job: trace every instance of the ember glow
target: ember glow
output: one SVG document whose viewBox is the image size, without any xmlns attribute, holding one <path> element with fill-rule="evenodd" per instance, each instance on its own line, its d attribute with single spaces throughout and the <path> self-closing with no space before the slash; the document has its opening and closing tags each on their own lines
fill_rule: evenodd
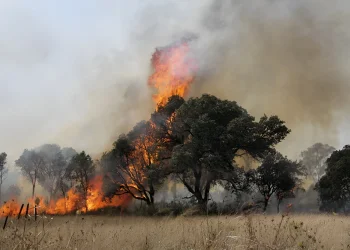
<svg viewBox="0 0 350 250">
<path fill-rule="evenodd" d="M 152 96 L 157 105 L 164 105 L 172 95 L 178 95 L 182 97 L 186 96 L 192 83 L 194 81 L 197 68 L 194 58 L 190 54 L 190 48 L 188 42 L 182 42 L 182 43 L 162 48 L 156 49 L 152 57 L 151 61 L 154 71 L 148 80 L 148 85 L 156 89 L 157 93 Z"/>
<path fill-rule="evenodd" d="M 28 203 L 30 204 L 29 209 L 29 214 L 34 214 L 34 208 L 36 205 L 38 214 L 47 214 L 52 215 L 57 214 L 62 215 L 72 213 L 79 210 L 86 213 L 85 203 L 82 195 L 73 188 L 67 192 L 65 197 L 47 202 L 44 197 L 38 195 L 35 199 L 29 198 L 25 204 Z M 118 207 L 125 208 L 129 203 L 131 199 L 129 196 L 125 195 L 119 196 L 115 196 L 110 199 L 105 197 L 102 191 L 103 180 L 102 176 L 97 176 L 91 180 L 89 184 L 90 186 L 87 197 L 87 208 L 89 212 L 94 211 L 108 207 Z M 21 207 L 21 203 L 14 198 L 4 203 L 0 208 L 0 217 L 4 217 L 9 216 L 13 217 L 18 215 Z M 26 212 L 26 205 L 21 212 L 23 216 Z"/>
</svg>

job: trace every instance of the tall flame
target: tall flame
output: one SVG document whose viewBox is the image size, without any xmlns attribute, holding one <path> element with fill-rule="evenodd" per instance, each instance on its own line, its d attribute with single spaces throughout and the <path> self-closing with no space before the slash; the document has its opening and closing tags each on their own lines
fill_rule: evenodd
<svg viewBox="0 0 350 250">
<path fill-rule="evenodd" d="M 151 64 L 154 70 L 148 80 L 148 85 L 156 89 L 156 93 L 152 96 L 157 105 L 164 105 L 172 95 L 177 95 L 184 97 L 188 94 L 189 89 L 195 78 L 195 74 L 197 70 L 197 66 L 195 61 L 191 54 L 189 40 L 184 40 L 180 43 L 178 43 L 165 47 L 156 49 L 151 59 Z M 38 197 L 28 200 L 30 207 L 30 213 L 34 213 L 34 206 L 36 206 L 38 213 L 53 214 L 59 214 L 61 215 L 71 213 L 77 210 L 86 211 L 84 200 L 81 194 L 73 188 L 66 193 L 64 197 L 49 202 L 45 201 L 44 197 Z M 86 202 L 87 211 L 95 211 L 107 207 L 125 207 L 130 203 L 131 197 L 127 195 L 121 196 L 115 196 L 110 199 L 106 199 L 102 190 L 103 180 L 102 176 L 97 176 L 89 182 L 90 188 L 87 195 Z M 0 217 L 7 216 L 17 216 L 20 211 L 21 204 L 14 198 L 0 206 Z M 154 143 L 152 136 L 148 136 L 143 143 L 139 142 L 136 144 L 138 145 L 136 153 L 151 162 L 154 161 L 146 155 L 147 149 L 142 146 L 144 144 L 146 147 Z M 22 215 L 26 213 L 25 208 L 21 212 Z M 131 188 L 134 184 L 130 182 Z"/>
<path fill-rule="evenodd" d="M 190 86 L 194 81 L 197 68 L 195 61 L 190 52 L 190 47 L 187 41 L 166 47 L 157 49 L 152 56 L 151 63 L 154 70 L 153 74 L 148 78 L 148 85 L 156 89 L 157 93 L 152 96 L 157 105 L 164 105 L 170 96 L 174 95 L 178 95 L 182 97 L 186 96 L 189 90 Z"/>
</svg>

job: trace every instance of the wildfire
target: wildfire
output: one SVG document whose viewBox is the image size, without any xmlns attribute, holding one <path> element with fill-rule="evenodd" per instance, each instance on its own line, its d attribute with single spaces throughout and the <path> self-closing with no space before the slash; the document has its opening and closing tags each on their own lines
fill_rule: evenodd
<svg viewBox="0 0 350 250">
<path fill-rule="evenodd" d="M 30 215 L 34 213 L 34 207 L 37 207 L 37 214 L 48 214 L 52 215 L 57 214 L 62 215 L 71 213 L 80 210 L 85 212 L 84 204 L 82 195 L 73 188 L 67 192 L 65 197 L 55 200 L 50 201 L 49 203 L 45 201 L 44 197 L 39 196 L 33 199 L 28 199 L 28 203 L 30 204 L 29 211 Z M 97 176 L 89 182 L 89 188 L 86 201 L 87 209 L 89 211 L 94 211 L 108 207 L 124 207 L 128 205 L 130 201 L 130 197 L 125 195 L 121 196 L 115 196 L 110 199 L 104 197 L 104 194 L 102 190 L 103 179 L 102 176 Z M 17 216 L 20 211 L 21 204 L 15 199 L 11 199 L 5 203 L 0 207 L 0 217 L 12 216 L 11 217 Z M 26 212 L 26 207 L 20 212 L 23 216 Z"/>
<path fill-rule="evenodd" d="M 154 70 L 148 80 L 148 85 L 156 89 L 156 93 L 152 96 L 157 105 L 164 105 L 172 95 L 178 95 L 184 98 L 188 93 L 189 89 L 195 78 L 197 67 L 196 63 L 190 52 L 189 39 L 166 47 L 156 49 L 151 59 L 151 64 Z M 38 214 L 57 214 L 62 215 L 71 213 L 79 210 L 84 212 L 86 211 L 95 211 L 107 207 L 124 207 L 128 205 L 131 199 L 129 195 L 119 196 L 115 196 L 110 199 L 106 198 L 102 190 L 103 181 L 102 176 L 97 176 L 88 183 L 90 187 L 87 194 L 86 201 L 80 192 L 73 188 L 71 189 L 61 198 L 47 202 L 44 197 L 38 197 L 28 200 L 29 205 L 29 213 L 33 215 L 36 206 Z M 149 145 L 156 144 L 151 135 L 144 138 L 136 143 L 136 153 L 140 161 L 145 160 L 148 162 L 153 162 L 155 156 L 151 156 L 149 149 Z M 17 216 L 20 211 L 23 216 L 26 212 L 26 208 L 21 210 L 21 204 L 16 199 L 12 199 L 0 206 L 0 217 L 13 216 Z M 133 166 L 138 175 L 142 173 L 142 169 L 136 169 L 140 166 Z M 130 186 L 137 190 L 138 186 L 131 181 Z"/>
<path fill-rule="evenodd" d="M 178 95 L 182 97 L 185 97 L 189 90 L 190 86 L 194 81 L 197 68 L 195 61 L 190 55 L 190 48 L 188 42 L 184 42 L 163 48 L 157 49 L 152 56 L 151 63 L 154 70 L 153 74 L 148 78 L 148 85 L 156 89 L 157 93 L 152 96 L 157 105 L 164 105 L 170 96 L 174 95 Z"/>
</svg>

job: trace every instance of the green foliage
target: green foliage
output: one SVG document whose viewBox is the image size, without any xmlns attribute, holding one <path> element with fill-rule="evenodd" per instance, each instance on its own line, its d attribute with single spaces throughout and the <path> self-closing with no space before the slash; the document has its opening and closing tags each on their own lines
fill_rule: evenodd
<svg viewBox="0 0 350 250">
<path fill-rule="evenodd" d="M 337 211 L 341 209 L 348 210 L 347 204 L 350 199 L 350 145 L 345 145 L 342 150 L 338 150 L 333 152 L 326 162 L 327 166 L 325 171 L 326 173 L 320 180 L 316 185 L 316 189 L 318 190 L 321 203 L 320 209 L 327 211 Z"/>
<path fill-rule="evenodd" d="M 325 172 L 326 166 L 326 161 L 327 159 L 335 149 L 334 147 L 328 145 L 328 144 L 317 143 L 310 147 L 306 150 L 301 153 L 302 161 L 302 162 L 305 167 L 306 172 L 307 176 L 311 177 L 313 178 L 315 183 L 319 181 L 321 177 Z"/>
<path fill-rule="evenodd" d="M 230 188 L 241 190 L 245 187 L 243 182 L 242 173 L 237 167 L 233 159 L 238 156 L 240 156 L 240 152 L 250 155 L 256 159 L 262 159 L 268 152 L 272 151 L 274 146 L 279 142 L 285 138 L 290 131 L 278 117 L 274 116 L 270 117 L 264 116 L 257 122 L 242 107 L 238 106 L 236 102 L 218 99 L 214 96 L 208 95 L 204 95 L 199 98 L 191 98 L 178 109 L 175 113 L 172 131 L 179 138 L 183 138 L 182 143 L 174 147 L 172 158 L 172 171 L 185 186 L 196 198 L 199 203 L 204 204 L 208 201 L 210 188 L 215 184 L 224 182 L 230 184 Z"/>
<path fill-rule="evenodd" d="M 78 190 L 82 193 L 84 200 L 86 211 L 88 210 L 87 203 L 86 204 L 87 199 L 88 191 L 90 188 L 89 182 L 92 177 L 94 176 L 95 172 L 95 167 L 93 162 L 90 156 L 83 151 L 82 152 L 73 156 L 67 168 L 66 173 L 66 177 L 71 180 L 75 182 L 75 185 Z"/>
<path fill-rule="evenodd" d="M 82 152 L 73 156 L 67 168 L 66 175 L 69 179 L 76 181 L 83 189 L 87 189 L 88 181 L 93 177 L 95 172 L 95 168 L 92 160 L 90 156 L 83 151 Z"/>
<path fill-rule="evenodd" d="M 252 184 L 254 184 L 259 192 L 264 198 L 264 212 L 266 209 L 269 201 L 272 195 L 275 193 L 279 202 L 291 192 L 295 188 L 300 184 L 300 179 L 298 178 L 302 173 L 302 166 L 300 163 L 292 161 L 283 156 L 277 152 L 272 152 L 267 156 L 259 167 L 255 170 L 250 170 L 247 175 Z"/>
</svg>

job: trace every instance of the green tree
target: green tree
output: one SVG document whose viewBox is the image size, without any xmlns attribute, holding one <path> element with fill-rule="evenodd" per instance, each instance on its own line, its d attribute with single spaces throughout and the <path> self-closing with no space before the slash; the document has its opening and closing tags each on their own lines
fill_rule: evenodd
<svg viewBox="0 0 350 250">
<path fill-rule="evenodd" d="M 299 176 L 302 175 L 302 165 L 299 163 L 288 159 L 277 152 L 272 152 L 265 158 L 260 166 L 255 170 L 249 170 L 248 175 L 250 180 L 256 187 L 259 192 L 264 198 L 264 205 L 263 210 L 266 211 L 269 201 L 273 194 L 275 194 L 277 199 L 277 210 L 279 213 L 279 208 L 281 201 L 285 198 L 289 198 L 293 197 L 293 189 L 298 187 L 300 185 L 300 181 Z"/>
<path fill-rule="evenodd" d="M 235 163 L 234 158 L 247 154 L 256 159 L 262 159 L 267 153 L 271 151 L 276 144 L 285 138 L 290 131 L 277 116 L 268 117 L 264 116 L 258 121 L 248 114 L 246 110 L 239 106 L 236 102 L 225 100 L 221 100 L 211 95 L 206 94 L 199 98 L 191 98 L 186 102 L 175 112 L 173 124 L 171 130 L 173 135 L 181 139 L 181 143 L 174 147 L 172 155 L 172 171 L 188 190 L 196 199 L 200 205 L 206 205 L 209 198 L 210 189 L 213 185 L 227 183 L 231 189 L 240 189 L 244 186 L 240 181 L 242 180 L 240 172 Z"/>
<path fill-rule="evenodd" d="M 6 168 L 7 158 L 7 154 L 3 152 L 3 153 L 0 154 L 0 204 L 2 204 L 2 186 L 4 181 L 6 177 L 8 172 L 8 168 Z"/>
<path fill-rule="evenodd" d="M 333 152 L 326 162 L 327 166 L 325 171 L 325 175 L 321 177 L 319 182 L 316 185 L 316 189 L 319 193 L 319 197 L 321 202 L 320 209 L 326 211 L 337 211 L 340 209 L 347 210 L 347 204 L 350 199 L 350 145 L 345 145 L 342 150 L 337 150 Z"/>
<path fill-rule="evenodd" d="M 306 173 L 308 177 L 312 177 L 315 183 L 319 181 L 321 177 L 325 172 L 326 166 L 326 161 L 327 159 L 335 149 L 334 147 L 327 145 L 329 144 L 316 143 L 301 153 L 302 161 L 302 162 L 305 167 Z"/>
<path fill-rule="evenodd" d="M 70 179 L 71 180 L 75 181 L 76 185 L 76 186 L 81 192 L 83 196 L 85 210 L 88 211 L 87 200 L 88 192 L 90 188 L 90 186 L 89 182 L 94 175 L 95 171 L 95 167 L 93 162 L 90 156 L 83 151 L 82 152 L 72 157 L 72 158 L 67 168 L 66 173 L 66 177 Z"/>
</svg>

